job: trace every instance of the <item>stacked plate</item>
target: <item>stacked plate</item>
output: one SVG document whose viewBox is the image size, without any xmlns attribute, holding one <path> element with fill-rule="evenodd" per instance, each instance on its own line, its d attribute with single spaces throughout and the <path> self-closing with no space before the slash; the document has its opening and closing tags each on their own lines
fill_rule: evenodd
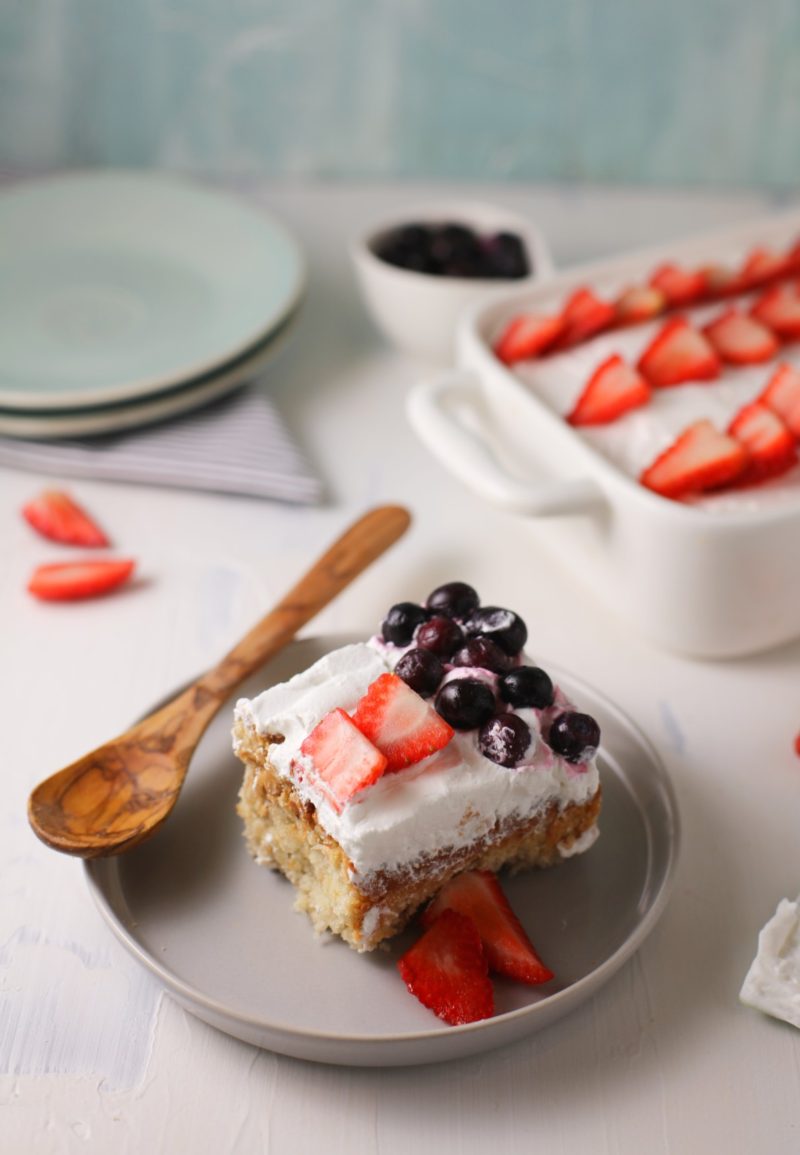
<svg viewBox="0 0 800 1155">
<path fill-rule="evenodd" d="M 305 284 L 305 263 L 296 242 L 278 221 L 225 195 L 172 178 L 144 173 L 98 172 L 25 183 L 0 195 L 0 433 L 19 437 L 50 438 L 106 433 L 135 427 L 194 409 L 227 393 L 253 377 L 280 348 L 297 315 Z"/>
</svg>

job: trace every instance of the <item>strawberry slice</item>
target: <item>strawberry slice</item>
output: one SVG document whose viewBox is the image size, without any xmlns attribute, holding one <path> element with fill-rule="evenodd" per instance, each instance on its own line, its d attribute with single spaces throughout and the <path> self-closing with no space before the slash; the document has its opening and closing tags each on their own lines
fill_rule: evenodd
<svg viewBox="0 0 800 1155">
<path fill-rule="evenodd" d="M 470 871 L 456 876 L 447 883 L 439 894 L 426 909 L 422 917 L 423 925 L 431 925 L 444 911 L 453 910 L 469 917 L 477 928 L 491 970 L 530 985 L 537 985 L 548 981 L 554 977 L 553 972 L 544 965 L 536 952 L 519 920 L 512 910 L 496 876 L 489 871 Z"/>
<path fill-rule="evenodd" d="M 758 320 L 741 312 L 735 308 L 730 308 L 704 328 L 704 332 L 721 358 L 728 363 L 737 365 L 759 363 L 769 360 L 776 354 L 779 348 L 779 342 L 775 334 Z"/>
<path fill-rule="evenodd" d="M 386 758 L 366 738 L 342 709 L 335 709 L 324 717 L 304 740 L 300 747 L 300 753 L 310 758 L 334 808 L 340 812 L 347 801 L 380 778 L 386 767 Z"/>
<path fill-rule="evenodd" d="M 757 247 L 747 256 L 740 273 L 740 278 L 744 289 L 751 289 L 760 287 L 770 281 L 780 277 L 790 270 L 790 260 L 778 253 L 765 247 Z"/>
<path fill-rule="evenodd" d="M 489 1018 L 494 1014 L 494 1000 L 491 982 L 488 976 L 488 965 L 479 933 L 471 919 L 453 910 L 445 910 L 410 949 L 398 961 L 398 969 L 410 992 L 425 1006 L 448 1024 L 457 1025 Z"/>
<path fill-rule="evenodd" d="M 38 533 L 49 540 L 80 546 L 93 547 L 104 547 L 109 545 L 109 540 L 103 531 L 79 505 L 65 493 L 53 490 L 48 490 L 41 493 L 25 505 L 22 510 L 23 516 Z"/>
<path fill-rule="evenodd" d="M 800 338 L 800 297 L 795 286 L 775 285 L 764 291 L 751 308 L 751 314 L 783 340 L 788 341 Z"/>
<path fill-rule="evenodd" d="M 702 298 L 711 300 L 730 296 L 742 290 L 743 286 L 738 275 L 731 269 L 723 265 L 713 264 L 704 267 L 700 270 L 704 283 Z"/>
<path fill-rule="evenodd" d="M 667 307 L 667 298 L 661 289 L 650 286 L 633 286 L 623 291 L 615 303 L 616 320 L 619 325 L 637 324 L 651 320 L 664 312 Z"/>
<path fill-rule="evenodd" d="M 570 297 L 564 307 L 562 314 L 564 325 L 564 331 L 559 340 L 559 345 L 571 346 L 587 340 L 610 326 L 615 320 L 615 310 L 612 305 L 602 300 L 589 287 L 580 287 Z"/>
<path fill-rule="evenodd" d="M 74 600 L 93 597 L 107 593 L 126 581 L 135 567 L 135 561 L 128 559 L 106 559 L 41 565 L 35 570 L 28 584 L 28 591 L 43 600 Z"/>
<path fill-rule="evenodd" d="M 652 275 L 650 279 L 650 285 L 662 291 L 669 307 L 681 307 L 692 303 L 702 296 L 706 287 L 706 279 L 702 270 L 689 271 L 671 263 L 664 263 Z"/>
<path fill-rule="evenodd" d="M 564 330 L 564 317 L 556 316 L 527 314 L 518 316 L 511 320 L 494 347 L 495 355 L 506 364 L 512 364 L 521 360 L 534 358 L 547 349 L 561 336 Z"/>
<path fill-rule="evenodd" d="M 398 675 L 387 673 L 377 677 L 357 704 L 352 714 L 353 723 L 387 759 L 386 772 L 400 770 L 425 758 L 443 748 L 453 737 L 454 731 L 427 701 L 415 692 Z"/>
<path fill-rule="evenodd" d="M 720 363 L 717 354 L 706 338 L 683 317 L 675 317 L 664 325 L 640 358 L 637 367 L 650 384 L 656 387 L 669 387 L 689 381 L 708 380 L 716 378 L 720 371 Z"/>
<path fill-rule="evenodd" d="M 765 405 L 782 418 L 797 439 L 800 440 L 800 371 L 786 363 L 781 363 L 756 401 Z"/>
<path fill-rule="evenodd" d="M 758 402 L 752 402 L 742 407 L 731 421 L 728 432 L 745 446 L 749 454 L 748 465 L 737 480 L 737 484 L 746 485 L 781 475 L 797 463 L 797 451 L 793 434 L 779 416 L 769 408 Z"/>
<path fill-rule="evenodd" d="M 692 424 L 641 474 L 640 481 L 644 486 L 665 497 L 678 498 L 728 484 L 741 474 L 748 464 L 748 452 L 738 440 L 720 432 L 705 418 Z"/>
<path fill-rule="evenodd" d="M 574 426 L 604 424 L 612 421 L 624 413 L 647 402 L 651 396 L 651 389 L 644 379 L 618 355 L 612 355 L 596 369 L 567 419 Z"/>
</svg>

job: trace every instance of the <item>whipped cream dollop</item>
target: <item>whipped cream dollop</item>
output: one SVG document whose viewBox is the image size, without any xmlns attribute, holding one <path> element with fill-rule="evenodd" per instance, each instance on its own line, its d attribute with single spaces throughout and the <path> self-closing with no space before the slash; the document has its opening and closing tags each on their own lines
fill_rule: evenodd
<svg viewBox="0 0 800 1155">
<path fill-rule="evenodd" d="M 775 914 L 759 934 L 757 954 L 744 981 L 740 994 L 740 1001 L 763 1012 L 800 1028 L 800 899 L 793 901 L 782 899 Z"/>
<path fill-rule="evenodd" d="M 719 378 L 708 382 L 689 383 L 654 390 L 649 402 L 605 425 L 583 426 L 574 431 L 625 473 L 636 479 L 692 423 L 705 417 L 723 432 L 739 409 L 759 396 L 781 361 L 800 367 L 800 354 L 796 345 L 783 345 L 774 359 L 751 366 L 723 366 Z M 652 322 L 606 332 L 570 350 L 514 366 L 516 373 L 549 407 L 565 418 L 570 413 L 593 373 L 603 361 L 616 353 L 633 366 L 673 312 Z M 691 503 L 710 512 L 743 511 L 800 504 L 800 464 L 779 477 L 755 486 L 691 498 Z M 680 310 L 699 329 L 733 305 L 746 313 L 757 294 Z M 612 296 L 622 285 L 597 286 L 598 290 Z"/>
<path fill-rule="evenodd" d="M 307 758 L 299 752 L 301 743 L 323 717 L 338 706 L 349 713 L 377 677 L 393 668 L 403 651 L 375 640 L 336 649 L 288 681 L 268 689 L 254 699 L 240 699 L 235 706 L 236 717 L 263 736 L 276 735 L 284 739 L 270 747 L 270 761 L 280 775 L 290 778 L 303 800 L 313 802 L 321 826 L 343 847 L 357 876 L 400 867 L 453 846 L 465 846 L 490 833 L 498 821 L 532 815 L 555 802 L 560 807 L 589 800 L 598 789 L 599 777 L 595 761 L 575 767 L 552 751 L 541 736 L 551 716 L 572 705 L 558 687 L 553 705 L 546 710 L 525 709 L 517 711 L 531 729 L 532 740 L 523 760 L 513 769 L 496 765 L 479 751 L 476 731 L 458 732 L 441 751 L 403 770 L 386 775 L 353 797 L 338 813 L 316 783 Z"/>
</svg>

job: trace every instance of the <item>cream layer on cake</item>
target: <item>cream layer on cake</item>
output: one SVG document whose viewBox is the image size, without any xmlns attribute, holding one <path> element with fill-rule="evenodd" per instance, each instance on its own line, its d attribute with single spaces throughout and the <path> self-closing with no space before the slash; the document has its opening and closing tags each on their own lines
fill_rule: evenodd
<svg viewBox="0 0 800 1155">
<path fill-rule="evenodd" d="M 516 710 L 531 729 L 532 741 L 523 761 L 513 768 L 501 767 L 480 754 L 475 731 L 457 733 L 444 749 L 407 769 L 387 775 L 352 798 L 339 813 L 316 783 L 312 764 L 300 751 L 301 742 L 327 713 L 338 707 L 350 712 L 376 677 L 393 668 L 404 650 L 385 647 L 376 640 L 338 648 L 287 682 L 270 688 L 255 698 L 238 700 L 235 710 L 237 722 L 265 739 L 283 737 L 269 747 L 269 760 L 278 775 L 290 780 L 302 801 L 313 803 L 320 826 L 337 842 L 350 862 L 354 881 L 378 872 L 393 872 L 431 855 L 478 842 L 504 821 L 526 819 L 555 805 L 559 808 L 587 803 L 598 792 L 599 778 L 595 760 L 581 765 L 572 765 L 552 751 L 541 736 L 554 715 L 573 706 L 558 688 L 553 706 L 545 710 L 526 709 Z M 589 848 L 596 835 L 590 834 L 564 850 L 573 853 Z M 447 677 L 493 675 L 471 669 L 452 670 Z M 524 654 L 521 661 L 533 664 Z"/>
</svg>

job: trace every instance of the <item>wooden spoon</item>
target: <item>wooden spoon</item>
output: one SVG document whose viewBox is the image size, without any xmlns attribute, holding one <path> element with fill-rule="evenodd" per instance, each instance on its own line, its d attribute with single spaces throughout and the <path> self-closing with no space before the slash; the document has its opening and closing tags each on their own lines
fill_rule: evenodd
<svg viewBox="0 0 800 1155">
<path fill-rule="evenodd" d="M 87 858 L 108 856 L 127 851 L 153 834 L 168 817 L 177 799 L 193 753 L 208 724 L 233 690 L 292 639 L 299 630 L 406 531 L 411 518 L 403 507 L 389 506 L 373 509 L 352 525 L 332 546 L 281 601 L 217 665 L 169 703 L 116 738 L 38 784 L 29 798 L 28 817 L 35 834 L 53 849 Z"/>
</svg>

